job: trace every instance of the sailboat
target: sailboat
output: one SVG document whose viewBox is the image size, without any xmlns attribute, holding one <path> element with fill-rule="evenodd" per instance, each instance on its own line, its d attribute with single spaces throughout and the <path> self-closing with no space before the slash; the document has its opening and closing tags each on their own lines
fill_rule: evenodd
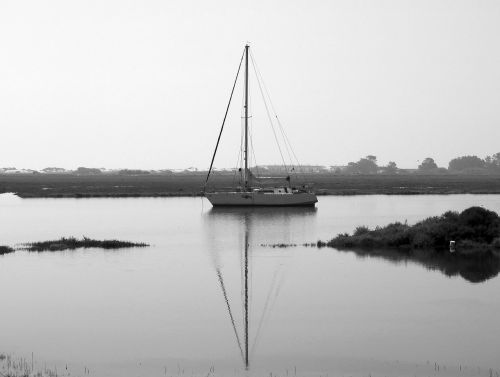
<svg viewBox="0 0 500 377">
<path fill-rule="evenodd" d="M 271 187 L 257 187 L 253 184 L 256 180 L 249 167 L 249 95 L 248 91 L 249 85 L 249 45 L 247 44 L 242 55 L 225 114 L 208 173 L 205 182 L 203 193 L 213 206 L 314 206 L 318 200 L 315 194 L 304 185 L 299 188 L 291 185 L 290 174 L 285 179 L 287 183 L 281 186 Z M 231 102 L 243 59 L 245 63 L 244 92 L 244 149 L 243 153 L 244 165 L 242 172 L 242 184 L 236 189 L 225 191 L 218 190 L 207 192 L 206 188 L 211 172 Z"/>
</svg>

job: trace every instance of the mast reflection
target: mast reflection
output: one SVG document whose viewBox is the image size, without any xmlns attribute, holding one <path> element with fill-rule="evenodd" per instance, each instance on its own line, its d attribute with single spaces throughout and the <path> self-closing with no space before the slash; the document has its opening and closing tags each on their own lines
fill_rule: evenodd
<svg viewBox="0 0 500 377">
<path fill-rule="evenodd" d="M 298 228 L 294 222 L 309 221 L 316 215 L 316 207 L 248 208 L 214 207 L 205 214 L 205 218 L 207 226 L 207 234 L 211 240 L 211 256 L 220 289 L 225 302 L 226 308 L 245 369 L 250 369 L 250 354 L 249 350 L 250 336 L 250 308 L 251 302 L 250 295 L 252 268 L 252 250 L 251 243 L 258 245 L 260 240 L 265 242 L 261 233 L 268 232 L 276 227 L 277 236 L 281 238 L 289 238 L 292 231 Z M 235 237 L 239 239 L 240 251 L 240 259 L 242 295 L 241 299 L 243 306 L 243 337 L 239 333 L 237 323 L 222 271 L 219 252 L 221 243 L 233 241 Z M 253 354 L 266 312 L 270 308 L 269 302 L 272 295 L 270 290 L 265 303 L 261 321 L 258 325 L 251 349 Z M 277 278 L 275 273 L 270 289 L 274 289 Z M 279 290 L 278 289 L 274 294 L 275 299 Z M 220 247 L 215 246 L 216 242 Z"/>
</svg>

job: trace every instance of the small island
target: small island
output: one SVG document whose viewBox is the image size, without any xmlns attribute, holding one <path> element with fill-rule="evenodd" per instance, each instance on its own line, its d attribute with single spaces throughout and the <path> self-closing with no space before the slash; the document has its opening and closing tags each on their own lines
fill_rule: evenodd
<svg viewBox="0 0 500 377">
<path fill-rule="evenodd" d="M 127 241 L 113 240 L 96 240 L 85 237 L 79 239 L 72 237 L 64 238 L 64 237 L 57 240 L 42 241 L 29 243 L 24 244 L 23 250 L 36 252 L 51 251 L 74 250 L 80 248 L 91 248 L 114 249 L 137 247 L 146 247 L 150 245 L 143 243 L 136 243 Z"/>
<path fill-rule="evenodd" d="M 436 253 L 455 252 L 470 256 L 480 256 L 486 253 L 500 252 L 500 218 L 497 213 L 481 207 L 470 207 L 460 213 L 449 211 L 440 216 L 427 218 L 411 226 L 405 223 L 398 222 L 392 223 L 384 227 L 377 227 L 372 230 L 364 226 L 357 227 L 352 235 L 345 233 L 339 235 L 327 242 L 321 241 L 316 242 L 318 247 L 333 247 L 339 249 L 397 249 L 401 251 L 422 250 L 431 250 Z"/>
</svg>

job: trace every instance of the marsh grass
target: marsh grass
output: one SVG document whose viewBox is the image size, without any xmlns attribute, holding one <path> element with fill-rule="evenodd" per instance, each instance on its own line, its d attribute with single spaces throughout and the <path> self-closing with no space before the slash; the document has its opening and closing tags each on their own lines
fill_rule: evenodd
<svg viewBox="0 0 500 377">
<path fill-rule="evenodd" d="M 16 357 L 6 354 L 0 354 L 0 377 L 53 377 L 64 376 L 68 377 L 72 374 L 66 369 L 66 373 L 58 373 L 56 366 L 53 369 L 46 366 L 43 368 L 36 368 L 33 353 L 30 360 L 22 357 Z"/>
<path fill-rule="evenodd" d="M 136 243 L 127 241 L 113 240 L 96 240 L 85 237 L 79 239 L 72 237 L 66 238 L 64 237 L 57 240 L 42 241 L 38 242 L 26 243 L 23 248 L 24 250 L 37 252 L 48 251 L 53 251 L 72 250 L 80 248 L 91 248 L 114 249 L 137 247 L 148 247 L 149 245 L 145 243 Z"/>
</svg>

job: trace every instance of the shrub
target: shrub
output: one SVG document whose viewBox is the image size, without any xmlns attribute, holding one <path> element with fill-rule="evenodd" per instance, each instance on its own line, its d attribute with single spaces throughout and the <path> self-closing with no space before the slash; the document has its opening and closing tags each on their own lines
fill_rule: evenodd
<svg viewBox="0 0 500 377">
<path fill-rule="evenodd" d="M 372 248 L 376 246 L 376 240 L 373 236 L 369 235 L 366 235 L 362 237 L 359 243 L 361 248 Z"/>
<path fill-rule="evenodd" d="M 434 245 L 433 240 L 428 234 L 424 233 L 416 233 L 413 238 L 411 246 L 415 248 L 420 249 L 432 248 Z"/>
<path fill-rule="evenodd" d="M 6 246 L 0 246 L 0 255 L 11 253 L 15 251 L 12 247 Z"/>
<path fill-rule="evenodd" d="M 358 226 L 355 230 L 353 234 L 354 236 L 358 236 L 366 234 L 370 231 L 368 227 L 364 226 Z"/>
</svg>

